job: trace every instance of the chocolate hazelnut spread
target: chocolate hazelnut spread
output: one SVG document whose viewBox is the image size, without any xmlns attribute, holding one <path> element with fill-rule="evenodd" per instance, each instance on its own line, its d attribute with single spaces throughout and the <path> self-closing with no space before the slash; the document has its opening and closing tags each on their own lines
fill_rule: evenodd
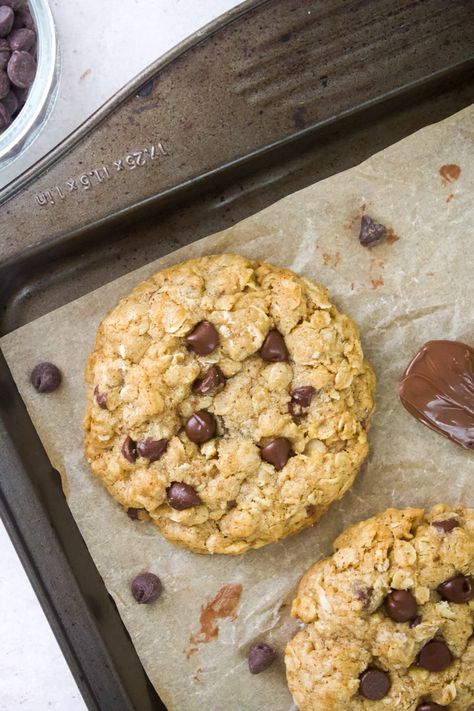
<svg viewBox="0 0 474 711">
<path fill-rule="evenodd" d="M 427 342 L 414 357 L 406 369 L 400 385 L 400 398 L 406 409 L 421 422 L 465 448 L 474 449 L 474 349 L 467 345 L 457 341 L 440 340 Z"/>
</svg>

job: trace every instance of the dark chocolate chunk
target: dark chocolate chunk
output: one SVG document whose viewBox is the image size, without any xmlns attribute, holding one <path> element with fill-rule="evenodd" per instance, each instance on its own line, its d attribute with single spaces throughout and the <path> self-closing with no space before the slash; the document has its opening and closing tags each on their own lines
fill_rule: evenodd
<svg viewBox="0 0 474 711">
<path fill-rule="evenodd" d="M 417 419 L 428 427 L 463 447 L 469 449 L 474 449 L 474 409 L 472 404 L 474 400 L 474 348 L 460 342 L 440 340 L 426 342 L 406 368 L 399 389 L 400 399 L 405 408 Z"/>
<path fill-rule="evenodd" d="M 391 686 L 390 678 L 388 673 L 375 668 L 369 668 L 362 673 L 360 677 L 360 693 L 366 698 L 370 700 L 380 700 L 386 696 Z"/>
<path fill-rule="evenodd" d="M 195 380 L 192 386 L 193 391 L 199 394 L 204 395 L 216 389 L 222 384 L 224 384 L 226 379 L 219 366 L 213 365 L 202 375 Z"/>
<path fill-rule="evenodd" d="M 188 348 L 199 355 L 207 355 L 214 351 L 218 345 L 219 341 L 219 336 L 215 327 L 208 320 L 203 320 L 197 324 L 194 328 L 186 337 Z"/>
<path fill-rule="evenodd" d="M 436 703 L 432 702 L 426 702 L 417 706 L 416 711 L 446 711 L 447 707 L 446 706 L 442 706 Z"/>
<path fill-rule="evenodd" d="M 460 525 L 458 520 L 454 518 L 450 518 L 450 519 L 432 522 L 431 525 L 440 531 L 448 533 L 452 531 L 455 528 L 459 527 Z"/>
<path fill-rule="evenodd" d="M 8 95 L 2 100 L 2 103 L 9 114 L 12 115 L 17 111 L 18 107 L 18 101 L 16 96 L 11 90 Z"/>
<path fill-rule="evenodd" d="M 397 622 L 407 622 L 416 618 L 418 609 L 417 602 L 415 598 L 411 592 L 402 590 L 393 590 L 385 599 L 384 606 L 387 614 L 391 619 Z"/>
<path fill-rule="evenodd" d="M 101 393 L 99 390 L 98 386 L 95 386 L 94 391 L 94 395 L 97 403 L 101 409 L 107 409 L 107 393 L 105 392 Z"/>
<path fill-rule="evenodd" d="M 35 389 L 40 393 L 50 393 L 56 390 L 60 386 L 62 379 L 62 374 L 58 367 L 49 362 L 42 362 L 35 366 L 30 376 L 31 382 Z"/>
<path fill-rule="evenodd" d="M 0 39 L 0 69 L 5 69 L 7 65 L 11 55 L 11 51 L 10 46 L 8 40 L 4 39 Z"/>
<path fill-rule="evenodd" d="M 6 5 L 0 5 L 0 37 L 6 37 L 11 31 L 13 26 L 14 18 L 14 13 L 12 9 Z"/>
<path fill-rule="evenodd" d="M 363 215 L 361 219 L 361 224 L 359 236 L 359 241 L 361 245 L 369 247 L 377 245 L 381 243 L 386 239 L 388 232 L 387 228 L 383 225 L 374 221 L 372 218 L 367 215 Z"/>
<path fill-rule="evenodd" d="M 458 575 L 444 582 L 438 586 L 438 591 L 442 598 L 451 602 L 459 604 L 467 603 L 473 599 L 474 595 L 474 586 L 470 577 L 462 575 Z"/>
<path fill-rule="evenodd" d="M 235 500 L 231 500 L 227 502 L 227 509 L 230 510 L 231 510 L 237 507 L 237 501 Z"/>
<path fill-rule="evenodd" d="M 270 362 L 277 362 L 286 361 L 288 358 L 288 353 L 284 339 L 281 333 L 276 329 L 272 329 L 267 333 L 259 352 L 263 359 Z"/>
<path fill-rule="evenodd" d="M 414 618 L 414 619 L 410 621 L 409 627 L 412 628 L 416 627 L 417 626 L 421 623 L 422 619 L 422 617 L 423 616 L 419 615 Z"/>
<path fill-rule="evenodd" d="M 298 387 L 291 392 L 291 400 L 289 405 L 289 409 L 292 415 L 297 416 L 301 416 L 307 413 L 316 390 L 312 385 Z"/>
<path fill-rule="evenodd" d="M 130 507 L 129 507 L 126 512 L 129 518 L 133 520 L 138 520 L 138 514 L 139 510 L 138 508 Z"/>
<path fill-rule="evenodd" d="M 441 640 L 431 640 L 430 642 L 426 643 L 419 653 L 418 658 L 418 665 L 426 669 L 431 672 L 438 672 L 447 668 L 452 663 L 452 655 L 446 644 Z"/>
<path fill-rule="evenodd" d="M 283 437 L 278 437 L 266 445 L 260 448 L 260 455 L 263 460 L 273 465 L 275 469 L 280 470 L 284 467 L 288 460 L 290 455 L 291 447 L 289 440 Z"/>
<path fill-rule="evenodd" d="M 23 9 L 26 3 L 26 0 L 1 0 L 1 4 L 8 7 L 12 8 L 15 12 Z"/>
<path fill-rule="evenodd" d="M 270 667 L 275 660 L 277 655 L 275 650 L 268 644 L 262 642 L 253 644 L 248 653 L 248 667 L 251 674 L 258 674 Z"/>
<path fill-rule="evenodd" d="M 151 462 L 159 460 L 165 452 L 168 446 L 168 440 L 166 439 L 155 440 L 151 439 L 146 439 L 137 443 L 137 452 L 139 456 L 146 458 Z"/>
<path fill-rule="evenodd" d="M 173 482 L 167 490 L 168 503 L 173 508 L 177 510 L 184 510 L 201 504 L 201 499 L 193 487 L 182 482 Z"/>
<path fill-rule="evenodd" d="M 10 91 L 10 82 L 6 72 L 4 70 L 0 70 L 0 99 L 4 99 L 8 95 Z"/>
<path fill-rule="evenodd" d="M 137 602 L 141 604 L 147 604 L 156 600 L 162 594 L 162 585 L 160 579 L 153 573 L 146 572 L 136 576 L 132 582 L 131 587 L 132 595 Z"/>
<path fill-rule="evenodd" d="M 214 416 L 209 412 L 205 410 L 199 410 L 190 417 L 188 419 L 185 424 L 185 430 L 188 437 L 191 441 L 196 443 L 201 444 L 211 439 L 215 435 L 216 429 L 216 421 Z"/>
<path fill-rule="evenodd" d="M 130 436 L 127 436 L 124 441 L 121 450 L 122 454 L 130 463 L 134 463 L 137 459 L 137 455 L 136 442 L 132 440 Z"/>
<path fill-rule="evenodd" d="M 12 31 L 8 37 L 9 44 L 12 51 L 30 51 L 33 47 L 36 41 L 36 34 L 34 30 L 26 28 L 20 28 Z"/>
<path fill-rule="evenodd" d="M 36 72 L 36 62 L 32 55 L 24 51 L 14 51 L 12 54 L 7 66 L 7 71 L 9 79 L 15 86 L 23 88 L 28 88 L 32 85 Z"/>
<path fill-rule="evenodd" d="M 13 24 L 13 29 L 27 28 L 33 30 L 35 29 L 35 24 L 32 16 L 30 12 L 27 8 L 23 8 L 15 11 L 15 18 Z M 1 1 L 4 2 L 4 0 Z"/>
</svg>

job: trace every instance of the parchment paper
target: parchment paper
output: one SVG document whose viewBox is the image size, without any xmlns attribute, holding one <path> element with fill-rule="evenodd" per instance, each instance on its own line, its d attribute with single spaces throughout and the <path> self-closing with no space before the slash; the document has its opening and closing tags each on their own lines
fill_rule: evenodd
<svg viewBox="0 0 474 711">
<path fill-rule="evenodd" d="M 471 454 L 417 423 L 400 405 L 396 387 L 410 357 L 427 340 L 437 338 L 459 339 L 473 344 L 474 111 L 471 107 L 441 123 L 427 128 L 369 159 L 361 165 L 290 196 L 232 228 L 205 239 L 131 273 L 3 338 L 1 345 L 22 396 L 54 466 L 67 477 L 68 502 L 98 568 L 115 601 L 150 678 L 171 711 L 208 711 L 288 711 L 292 706 L 281 661 L 257 677 L 247 671 L 246 652 L 251 642 L 265 638 L 281 651 L 296 627 L 289 619 L 289 602 L 299 577 L 314 560 L 329 552 L 334 537 L 350 524 L 390 506 L 427 506 L 439 501 L 474 506 L 474 460 Z M 132 522 L 89 472 L 82 454 L 82 421 L 85 399 L 83 372 L 98 324 L 108 310 L 137 283 L 160 268 L 197 255 L 229 251 L 287 266 L 327 286 L 336 304 L 359 323 L 366 355 L 373 364 L 378 377 L 377 408 L 370 433 L 371 452 L 353 487 L 314 528 L 285 541 L 237 557 L 199 556 L 181 550 L 166 542 L 151 523 Z M 219 637 L 201 645 L 190 655 L 189 637 L 199 632 L 201 607 L 213 599 L 223 586 L 242 584 L 242 595 L 234 618 L 218 619 Z M 33 366 L 41 360 L 52 360 L 64 371 L 64 384 L 58 392 L 48 396 L 35 394 L 27 379 Z M 130 595 L 130 580 L 145 569 L 158 573 L 164 583 L 165 593 L 153 606 L 137 605 Z M 394 230 L 389 242 L 369 250 L 358 245 L 360 217 L 363 210 Z M 443 165 L 460 166 L 459 178 L 449 169 L 439 172 Z"/>
</svg>

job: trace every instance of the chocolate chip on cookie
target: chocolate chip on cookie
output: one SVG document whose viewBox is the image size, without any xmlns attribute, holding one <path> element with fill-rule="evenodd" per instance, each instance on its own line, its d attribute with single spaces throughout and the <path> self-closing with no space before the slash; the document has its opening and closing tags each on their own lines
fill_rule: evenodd
<svg viewBox="0 0 474 711">
<path fill-rule="evenodd" d="M 449 518 L 449 519 L 437 521 L 433 521 L 431 524 L 433 527 L 440 531 L 447 533 L 451 532 L 454 529 L 460 526 L 459 521 L 454 518 Z"/>
<path fill-rule="evenodd" d="M 138 520 L 138 515 L 139 509 L 134 507 L 128 507 L 126 511 L 128 517 L 132 520 Z"/>
<path fill-rule="evenodd" d="M 201 504 L 201 499 L 193 487 L 182 482 L 173 482 L 167 490 L 167 496 L 169 505 L 176 510 L 184 510 Z"/>
<path fill-rule="evenodd" d="M 416 599 L 411 592 L 403 590 L 394 590 L 385 598 L 384 607 L 387 614 L 391 619 L 397 622 L 407 622 L 416 618 L 418 608 Z"/>
<path fill-rule="evenodd" d="M 263 460 L 273 465 L 277 470 L 281 470 L 287 462 L 289 458 L 291 450 L 291 445 L 288 439 L 282 437 L 278 437 L 266 445 L 260 448 L 260 455 Z"/>
<path fill-rule="evenodd" d="M 137 448 L 136 442 L 129 436 L 127 436 L 124 441 L 121 450 L 122 454 L 125 459 L 131 463 L 135 462 L 137 458 L 137 451 L 136 446 Z"/>
<path fill-rule="evenodd" d="M 195 380 L 192 386 L 193 392 L 203 395 L 215 390 L 221 385 L 224 384 L 226 379 L 221 369 L 217 365 L 213 365 L 202 375 Z"/>
<path fill-rule="evenodd" d="M 248 655 L 248 665 L 250 673 L 255 674 L 261 673 L 269 667 L 273 663 L 277 656 L 275 650 L 269 645 L 265 643 L 256 643 L 250 649 Z"/>
<path fill-rule="evenodd" d="M 282 334 L 276 329 L 272 329 L 268 333 L 265 338 L 259 352 L 263 359 L 270 362 L 277 362 L 286 361 L 288 358 L 288 351 Z"/>
<path fill-rule="evenodd" d="M 136 576 L 132 582 L 131 587 L 132 595 L 137 602 L 141 604 L 148 604 L 156 600 L 162 594 L 162 585 L 160 579 L 154 573 L 146 572 Z"/>
<path fill-rule="evenodd" d="M 388 673 L 379 669 L 369 668 L 362 673 L 360 677 L 360 693 L 366 698 L 370 700 L 380 700 L 386 696 L 391 686 L 391 682 Z"/>
<path fill-rule="evenodd" d="M 98 405 L 101 409 L 107 409 L 107 393 L 99 391 L 99 387 L 95 386 L 94 392 L 94 396 L 96 401 Z"/>
<path fill-rule="evenodd" d="M 446 706 L 442 706 L 436 703 L 432 702 L 427 702 L 421 704 L 417 706 L 416 711 L 446 711 L 447 707 Z"/>
<path fill-rule="evenodd" d="M 30 378 L 32 384 L 38 393 L 50 393 L 56 390 L 60 386 L 62 379 L 62 374 L 58 367 L 49 362 L 42 362 L 35 366 L 32 371 Z"/>
<path fill-rule="evenodd" d="M 190 417 L 188 419 L 185 424 L 185 430 L 188 437 L 193 443 L 201 444 L 211 439 L 215 434 L 217 428 L 215 417 L 209 412 L 205 410 L 199 410 Z"/>
<path fill-rule="evenodd" d="M 418 658 L 418 665 L 426 669 L 431 672 L 440 672 L 447 668 L 452 663 L 452 655 L 446 644 L 441 640 L 431 640 L 430 642 L 426 643 L 419 653 Z"/>
<path fill-rule="evenodd" d="M 151 462 L 154 462 L 160 459 L 165 452 L 168 446 L 168 440 L 166 439 L 155 440 L 151 439 L 146 439 L 137 443 L 136 449 L 138 456 L 146 458 Z"/>
<path fill-rule="evenodd" d="M 292 415 L 299 416 L 306 414 L 310 406 L 313 397 L 316 391 L 315 387 L 308 385 L 310 386 L 301 386 L 291 391 L 291 400 L 289 405 L 289 409 Z"/>
<path fill-rule="evenodd" d="M 442 598 L 450 602 L 460 604 L 470 602 L 474 597 L 474 586 L 470 577 L 462 575 L 458 575 L 444 582 L 438 586 L 438 591 Z"/>
<path fill-rule="evenodd" d="M 387 228 L 383 225 L 375 221 L 367 215 L 363 215 L 361 219 L 361 223 L 359 237 L 359 241 L 362 246 L 372 247 L 381 243 L 386 239 L 388 232 Z"/>
<path fill-rule="evenodd" d="M 410 621 L 409 627 L 412 628 L 413 628 L 419 625 L 422 621 L 422 617 L 421 615 L 417 615 L 414 619 Z"/>
<path fill-rule="evenodd" d="M 197 324 L 194 328 L 186 337 L 188 348 L 201 356 L 210 354 L 215 350 L 219 342 L 219 336 L 215 327 L 208 320 L 203 320 Z"/>
</svg>

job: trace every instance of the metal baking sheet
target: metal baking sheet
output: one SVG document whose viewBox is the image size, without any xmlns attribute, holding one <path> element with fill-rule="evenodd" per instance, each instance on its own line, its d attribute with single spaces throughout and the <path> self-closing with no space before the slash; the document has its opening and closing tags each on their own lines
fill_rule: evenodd
<svg viewBox="0 0 474 711">
<path fill-rule="evenodd" d="M 36 168 L 0 194 L 0 286 L 1 330 L 3 334 L 126 272 L 194 240 L 228 226 L 286 194 L 354 164 L 426 124 L 437 121 L 474 102 L 472 5 L 468 1 L 449 4 L 436 0 L 398 5 L 380 0 L 373 3 L 275 0 L 245 4 L 149 69 Z M 163 709 L 149 682 L 66 505 L 56 473 L 52 469 L 2 358 L 0 362 L 0 435 L 2 446 L 0 502 L 2 516 L 90 709 Z M 118 171 L 115 179 L 104 177 L 103 167 L 131 156 L 130 165 Z M 138 166 L 136 153 L 146 148 L 150 159 Z M 152 80 L 152 92 L 143 98 L 138 90 Z M 211 122 L 204 107 L 219 106 Z M 76 188 L 65 194 L 69 180 Z M 287 83 L 280 78 L 295 73 Z"/>
</svg>

